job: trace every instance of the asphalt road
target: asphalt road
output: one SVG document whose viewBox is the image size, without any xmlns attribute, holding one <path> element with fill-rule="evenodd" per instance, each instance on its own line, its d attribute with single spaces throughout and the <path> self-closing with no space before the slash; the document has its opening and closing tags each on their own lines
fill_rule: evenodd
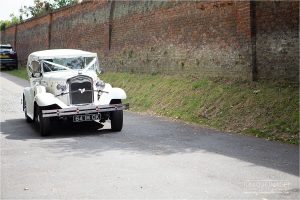
<svg viewBox="0 0 300 200">
<path fill-rule="evenodd" d="M 92 126 L 86 125 L 82 127 L 63 123 L 53 127 L 54 132 L 50 138 L 41 138 L 31 125 L 25 122 L 20 101 L 23 87 L 29 84 L 25 81 L 0 72 L 1 116 L 1 199 L 95 199 L 106 198 L 137 199 L 146 198 L 173 199 L 177 198 L 194 199 L 212 198 L 227 199 L 299 199 L 299 151 L 298 146 L 278 143 L 256 138 L 224 133 L 162 118 L 125 112 L 124 127 L 122 133 L 112 133 L 108 130 L 97 130 Z M 103 128 L 109 128 L 108 124 Z"/>
</svg>

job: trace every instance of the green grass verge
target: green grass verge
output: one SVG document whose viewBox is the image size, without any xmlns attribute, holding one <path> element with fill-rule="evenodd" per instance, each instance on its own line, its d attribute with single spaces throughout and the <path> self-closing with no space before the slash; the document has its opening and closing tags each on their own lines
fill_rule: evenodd
<svg viewBox="0 0 300 200">
<path fill-rule="evenodd" d="M 224 131 L 233 132 L 260 137 L 270 140 L 275 140 L 295 144 L 299 144 L 299 86 L 279 85 L 261 82 L 242 82 L 219 79 L 198 78 L 191 76 L 175 76 L 153 75 L 122 73 L 113 73 L 109 72 L 102 75 L 102 79 L 116 87 L 121 87 L 126 91 L 128 98 L 126 102 L 130 103 L 130 110 L 140 112 L 148 112 L 163 116 L 208 126 Z M 8 72 L 22 78 L 26 78 L 26 70 L 17 70 Z"/>
<path fill-rule="evenodd" d="M 27 72 L 25 68 L 22 68 L 18 70 L 15 70 L 3 71 L 6 72 L 12 75 L 16 76 L 20 78 L 25 79 L 27 80 L 28 78 Z"/>
<path fill-rule="evenodd" d="M 233 132 L 265 138 L 269 140 L 275 140 L 295 144 L 299 144 L 299 88 L 296 86 L 279 86 L 274 84 L 231 81 L 203 78 L 197 78 L 190 76 L 174 76 L 152 75 L 121 73 L 106 73 L 101 76 L 105 81 L 110 83 L 114 86 L 123 88 L 127 93 L 128 97 L 127 101 L 130 105 L 131 110 L 135 111 L 156 113 L 156 114 L 212 127 L 224 131 Z"/>
</svg>

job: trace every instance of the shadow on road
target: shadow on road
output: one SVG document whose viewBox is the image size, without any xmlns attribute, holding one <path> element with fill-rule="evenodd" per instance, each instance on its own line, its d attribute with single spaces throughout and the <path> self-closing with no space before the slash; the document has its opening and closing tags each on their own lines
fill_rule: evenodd
<svg viewBox="0 0 300 200">
<path fill-rule="evenodd" d="M 119 133 L 113 133 L 108 130 L 97 130 L 100 124 L 85 124 L 61 123 L 53 127 L 53 133 L 51 137 L 43 138 L 35 131 L 32 125 L 26 123 L 24 119 L 19 119 L 7 120 L 1 123 L 1 132 L 5 135 L 7 139 L 27 141 L 31 139 L 42 140 L 43 142 L 34 144 L 42 148 L 52 149 L 55 152 L 71 152 L 79 156 L 86 157 L 108 151 L 123 150 L 121 151 L 157 155 L 181 154 L 197 152 L 212 153 L 223 155 L 233 158 L 243 160 L 252 164 L 274 169 L 298 176 L 299 176 L 299 150 L 297 146 L 284 144 L 262 140 L 257 138 L 218 132 L 168 120 L 155 117 L 139 115 L 125 111 L 125 118 L 123 131 Z"/>
<path fill-rule="evenodd" d="M 41 137 L 38 131 L 34 125 L 34 123 L 26 123 L 24 119 L 14 119 L 8 120 L 0 123 L 0 129 L 3 134 L 7 134 L 7 139 L 19 140 L 40 139 L 45 139 L 43 140 L 57 138 L 80 137 L 111 133 L 110 129 L 100 129 L 100 124 L 96 122 L 82 123 L 74 123 L 66 121 L 60 122 L 55 122 L 51 124 L 51 136 L 47 137 Z"/>
</svg>

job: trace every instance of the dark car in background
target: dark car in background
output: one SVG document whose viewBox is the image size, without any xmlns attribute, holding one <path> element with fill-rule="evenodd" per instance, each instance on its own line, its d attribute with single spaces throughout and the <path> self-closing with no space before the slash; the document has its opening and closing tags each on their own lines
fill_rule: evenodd
<svg viewBox="0 0 300 200">
<path fill-rule="evenodd" d="M 18 68 L 18 64 L 17 53 L 15 52 L 10 44 L 0 44 L 0 64 L 1 68 L 4 67 L 10 69 L 16 69 Z"/>
</svg>

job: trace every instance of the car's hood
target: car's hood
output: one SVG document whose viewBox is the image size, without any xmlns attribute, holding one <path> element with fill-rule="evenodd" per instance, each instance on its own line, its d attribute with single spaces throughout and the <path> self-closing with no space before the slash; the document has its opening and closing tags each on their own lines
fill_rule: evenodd
<svg viewBox="0 0 300 200">
<path fill-rule="evenodd" d="M 97 79 L 97 75 L 95 71 L 93 70 L 82 71 L 76 70 L 67 70 L 69 71 L 64 70 L 62 71 L 58 71 L 54 72 L 44 73 L 43 76 L 44 81 L 48 82 L 49 83 L 55 83 L 53 82 L 60 83 L 66 83 L 67 80 L 71 78 L 79 75 L 83 75 L 91 77 L 94 81 L 95 80 Z"/>
<path fill-rule="evenodd" d="M 69 71 L 64 70 L 62 71 L 58 71 L 54 72 L 44 73 L 40 84 L 46 87 L 46 91 L 51 93 L 55 95 L 57 95 L 61 93 L 62 92 L 56 89 L 58 84 L 65 85 L 66 85 L 68 79 L 81 75 L 88 76 L 92 79 L 94 83 L 98 80 L 99 80 L 95 71 L 93 70 L 88 70 L 81 73 L 78 72 L 80 71 L 74 70 L 67 70 Z"/>
</svg>

